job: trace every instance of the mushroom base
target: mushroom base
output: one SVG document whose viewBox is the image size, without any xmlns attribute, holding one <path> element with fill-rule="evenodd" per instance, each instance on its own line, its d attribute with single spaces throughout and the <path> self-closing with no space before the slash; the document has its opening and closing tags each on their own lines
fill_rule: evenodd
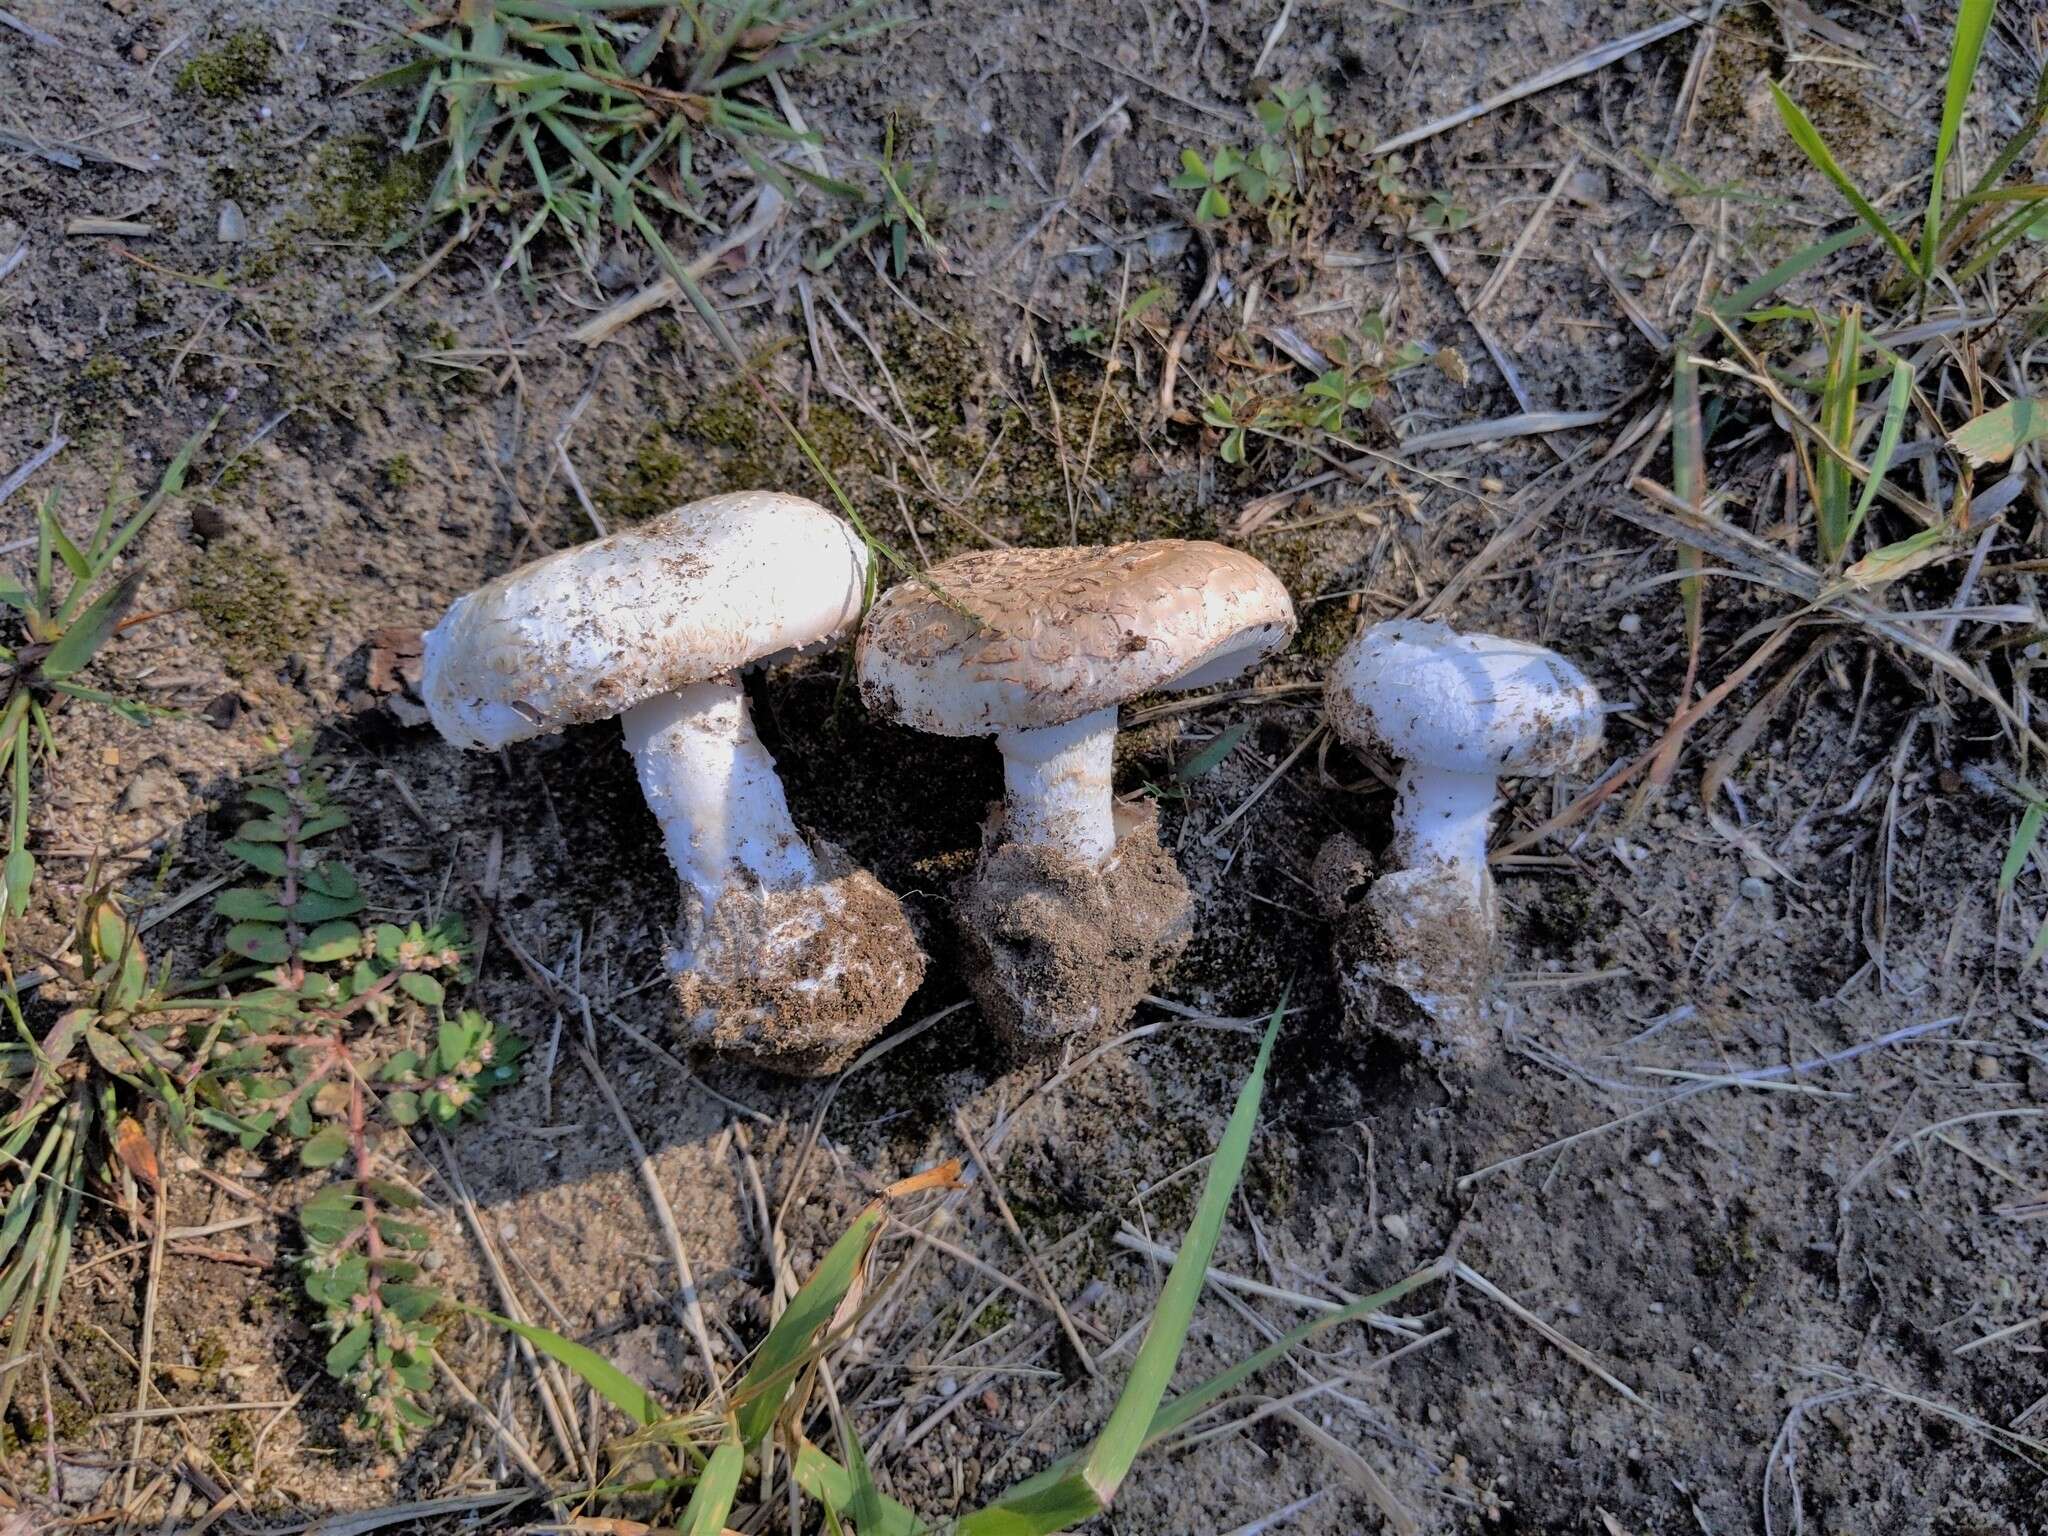
<svg viewBox="0 0 2048 1536">
<path fill-rule="evenodd" d="M 1315 861 L 1311 879 L 1333 930 L 1333 962 L 1345 1001 L 1344 1029 L 1353 1036 L 1375 1034 L 1397 1038 L 1429 1054 L 1477 1067 L 1499 1055 L 1498 1029 L 1487 1017 L 1483 1001 L 1497 960 L 1491 881 L 1475 906 L 1469 881 L 1444 870 L 1399 870 L 1377 874 L 1372 856 L 1350 839 L 1339 835 L 1326 843 Z"/>
<path fill-rule="evenodd" d="M 821 878 L 816 883 L 784 891 L 736 881 L 710 908 L 688 895 L 682 923 L 692 967 L 678 974 L 674 985 L 682 1016 L 676 1028 L 684 1040 L 789 1076 L 824 1076 L 840 1071 L 897 1017 L 924 977 L 925 955 L 897 897 L 830 845 L 815 844 Z"/>
<path fill-rule="evenodd" d="M 991 1027 L 1011 1053 L 1021 1056 L 1055 1049 L 1072 1039 L 1109 1031 L 1125 1022 L 1150 986 L 1155 968 L 1176 959 L 1191 931 L 1191 896 L 1182 874 L 1158 837 L 1157 815 L 1151 806 L 1116 808 L 1117 837 L 1112 855 L 1098 867 L 1050 846 L 1001 842 L 1001 808 L 989 824 L 979 867 L 954 890 L 967 981 Z"/>
</svg>

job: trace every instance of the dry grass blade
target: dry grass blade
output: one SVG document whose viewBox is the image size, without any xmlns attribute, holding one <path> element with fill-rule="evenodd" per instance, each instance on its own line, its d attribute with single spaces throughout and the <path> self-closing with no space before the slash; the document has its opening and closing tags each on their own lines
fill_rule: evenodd
<svg viewBox="0 0 2048 1536">
<path fill-rule="evenodd" d="M 1606 67 L 1627 56 L 1697 24 L 1703 13 L 1685 13 L 1589 50 L 1469 106 L 1375 144 L 1366 153 L 1371 160 L 1399 151 L 1523 99 Z"/>
</svg>

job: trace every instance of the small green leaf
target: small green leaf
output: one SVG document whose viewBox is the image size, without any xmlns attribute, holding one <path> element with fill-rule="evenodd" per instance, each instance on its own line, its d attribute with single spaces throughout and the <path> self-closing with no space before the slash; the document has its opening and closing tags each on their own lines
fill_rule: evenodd
<svg viewBox="0 0 2048 1536">
<path fill-rule="evenodd" d="M 397 1053 L 387 1061 L 378 1074 L 382 1081 L 403 1081 L 415 1075 L 421 1063 L 420 1053 L 407 1049 Z"/>
<path fill-rule="evenodd" d="M 223 850 L 231 856 L 269 875 L 282 877 L 286 869 L 286 855 L 282 848 L 274 845 L 232 840 L 223 845 Z"/>
<path fill-rule="evenodd" d="M 335 897 L 302 888 L 297 900 L 290 909 L 290 915 L 294 921 L 308 925 L 315 925 L 360 912 L 366 904 L 361 896 Z"/>
<path fill-rule="evenodd" d="M 308 1139 L 302 1147 L 300 1155 L 302 1164 L 309 1168 L 319 1169 L 329 1167 L 340 1161 L 350 1151 L 350 1138 L 346 1127 L 331 1125 L 323 1128 Z"/>
<path fill-rule="evenodd" d="M 281 927 L 259 922 L 241 922 L 232 926 L 226 936 L 226 946 L 234 952 L 262 964 L 283 964 L 290 956 L 290 945 L 285 932 Z"/>
<path fill-rule="evenodd" d="M 385 1283 L 379 1291 L 385 1306 L 403 1321 L 415 1321 L 441 1304 L 442 1294 L 432 1287 Z"/>
<path fill-rule="evenodd" d="M 437 1056 L 439 1068 L 444 1071 L 451 1070 L 466 1058 L 473 1044 L 472 1033 L 456 1019 L 444 1019 L 437 1032 Z"/>
<path fill-rule="evenodd" d="M 288 796 L 280 789 L 267 786 L 258 786 L 245 789 L 244 797 L 248 802 L 278 817 L 288 816 L 291 811 L 291 803 Z"/>
<path fill-rule="evenodd" d="M 215 915 L 230 921 L 251 921 L 282 923 L 286 914 L 271 892 L 253 888 L 241 888 L 220 893 L 215 900 Z"/>
<path fill-rule="evenodd" d="M 290 833 L 285 824 L 272 818 L 258 818 L 243 823 L 238 829 L 238 835 L 241 839 L 254 843 L 283 843 L 289 839 Z"/>
<path fill-rule="evenodd" d="M 421 1119 L 420 1095 L 410 1090 L 400 1090 L 387 1095 L 383 1100 L 386 1111 L 397 1124 L 403 1127 L 411 1127 Z"/>
<path fill-rule="evenodd" d="M 343 959 L 358 953 L 362 942 L 362 932 L 356 925 L 345 921 L 336 921 L 320 925 L 307 936 L 300 949 L 301 957 L 310 963 L 323 964 Z"/>
<path fill-rule="evenodd" d="M 438 980 L 423 972 L 400 973 L 397 983 L 398 988 L 422 1003 L 432 1006 L 440 1004 L 444 998 L 444 988 Z"/>
<path fill-rule="evenodd" d="M 335 1378 L 344 1378 L 360 1362 L 367 1350 L 371 1339 L 372 1327 L 368 1319 L 356 1324 L 333 1345 L 325 1359 L 325 1369 Z"/>
<path fill-rule="evenodd" d="M 306 877 L 306 885 L 318 894 L 339 899 L 355 898 L 361 893 L 353 873 L 344 865 L 330 861 L 321 864 Z"/>
</svg>

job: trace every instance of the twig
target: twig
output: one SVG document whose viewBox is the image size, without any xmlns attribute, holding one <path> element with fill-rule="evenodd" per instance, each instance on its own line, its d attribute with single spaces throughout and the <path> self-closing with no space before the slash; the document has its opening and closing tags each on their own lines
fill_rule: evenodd
<svg viewBox="0 0 2048 1536">
<path fill-rule="evenodd" d="M 1519 100 L 1596 71 L 1658 41 L 1693 26 L 1701 19 L 1700 13 L 1687 13 L 1596 47 L 1472 105 L 1378 143 L 1365 154 L 1369 161 L 1435 136 Z"/>
<path fill-rule="evenodd" d="M 1016 1244 L 1041 1292 L 1086 1373 L 1092 1377 L 1098 1374 L 1095 1363 L 1043 1266 L 1015 1220 L 995 1173 L 976 1141 L 967 1123 L 964 1109 L 956 1109 L 953 1117 L 956 1132 L 981 1173 L 992 1203 L 1005 1227 Z"/>
<path fill-rule="evenodd" d="M 1219 252 L 1214 239 L 1200 223 L 1191 225 L 1204 250 L 1206 262 L 1204 280 L 1194 300 L 1171 336 L 1163 354 L 1160 389 L 1160 409 L 1162 417 L 1170 417 L 1176 409 L 1174 395 L 1181 353 L 1190 338 L 1194 325 L 1217 293 L 1221 273 Z"/>
<path fill-rule="evenodd" d="M 641 1180 L 648 1192 L 679 1278 L 682 1319 L 701 1356 L 711 1398 L 722 1405 L 725 1397 L 723 1381 L 708 1334 L 693 1267 L 673 1211 L 652 1162 L 594 1052 L 594 1028 L 587 999 L 579 999 L 583 1022 L 583 1034 L 576 1044 L 584 1065 L 613 1113 L 635 1159 Z"/>
<path fill-rule="evenodd" d="M 129 1437 L 128 1467 L 123 1480 L 124 1504 L 133 1500 L 144 1429 L 142 1415 L 147 1412 L 151 1380 L 155 1322 L 168 1224 L 165 1213 L 169 1167 L 159 1138 L 156 1158 L 157 1176 L 154 1182 L 153 1226 L 150 1259 L 138 1348 L 138 1379 L 135 1409 L 137 1415 Z"/>
<path fill-rule="evenodd" d="M 448 1185 L 483 1255 L 502 1304 L 513 1321 L 531 1323 L 496 1252 L 486 1236 L 449 1142 L 437 1132 L 437 1138 L 446 1164 L 445 1173 Z M 578 1465 L 580 1445 L 568 1430 L 561 1404 L 573 1405 L 573 1394 L 555 1377 L 550 1364 L 543 1364 L 524 1335 L 514 1334 L 515 1345 L 533 1377 L 537 1395 L 551 1431 L 568 1467 Z M 594 1470 L 585 1463 L 585 1470 L 594 1476 Z"/>
<path fill-rule="evenodd" d="M 1289 1406 L 1279 1410 L 1278 1416 L 1285 1419 L 1339 1463 L 1382 1512 L 1390 1528 L 1400 1536 L 1420 1536 L 1422 1528 L 1368 1461 L 1356 1450 L 1340 1441 L 1295 1409 Z"/>
<path fill-rule="evenodd" d="M 46 444 L 0 483 L 0 506 L 4 504 L 32 475 L 68 446 L 70 440 L 57 431 L 54 422 L 51 437 Z"/>
<path fill-rule="evenodd" d="M 515 1432 L 492 1413 L 437 1351 L 431 1351 L 435 1363 L 445 1379 L 469 1408 L 495 1435 L 525 1476 L 544 1494 L 550 1487 L 549 1481 Z"/>
<path fill-rule="evenodd" d="M 1291 16 L 1295 0 L 1283 0 L 1280 12 L 1265 37 L 1263 46 L 1252 68 L 1251 75 L 1256 80 L 1263 72 L 1268 58 L 1284 33 Z"/>
<path fill-rule="evenodd" d="M 1575 152 L 1567 161 L 1526 223 L 1507 255 L 1490 276 L 1472 302 L 1469 312 L 1477 318 L 1489 306 L 1545 223 L 1561 193 L 1582 164 L 1582 157 Z"/>
<path fill-rule="evenodd" d="M 1637 1393 L 1609 1371 L 1588 1351 L 1545 1322 L 1504 1291 L 1462 1261 L 1455 1261 L 1451 1267 L 1451 1273 L 1499 1304 L 1533 1328 L 1548 1341 L 1630 1402 L 1645 1409 L 1649 1406 Z"/>
</svg>

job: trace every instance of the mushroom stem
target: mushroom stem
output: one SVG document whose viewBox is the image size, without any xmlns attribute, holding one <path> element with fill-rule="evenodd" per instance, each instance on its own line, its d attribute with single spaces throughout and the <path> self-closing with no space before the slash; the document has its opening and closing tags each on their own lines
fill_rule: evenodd
<svg viewBox="0 0 2048 1536">
<path fill-rule="evenodd" d="M 738 873 L 765 889 L 786 890 L 814 883 L 820 877 L 812 851 L 793 823 L 773 760 L 754 730 L 747 702 L 735 673 L 683 688 L 636 705 L 622 714 L 625 744 L 634 758 L 643 793 L 661 827 L 669 856 L 680 877 L 697 892 L 709 912 Z"/>
<path fill-rule="evenodd" d="M 1407 870 L 1438 876 L 1466 896 L 1476 908 L 1485 909 L 1489 880 L 1486 851 L 1490 821 L 1496 802 L 1497 779 L 1491 772 L 1467 773 L 1423 767 L 1411 762 L 1401 772 L 1393 854 Z"/>
<path fill-rule="evenodd" d="M 1091 865 L 1099 867 L 1115 848 L 1111 767 L 1118 712 L 1113 705 L 1060 725 L 1003 732 L 996 737 L 1005 767 L 1005 829 L 1010 842 L 1055 847 Z"/>
</svg>

